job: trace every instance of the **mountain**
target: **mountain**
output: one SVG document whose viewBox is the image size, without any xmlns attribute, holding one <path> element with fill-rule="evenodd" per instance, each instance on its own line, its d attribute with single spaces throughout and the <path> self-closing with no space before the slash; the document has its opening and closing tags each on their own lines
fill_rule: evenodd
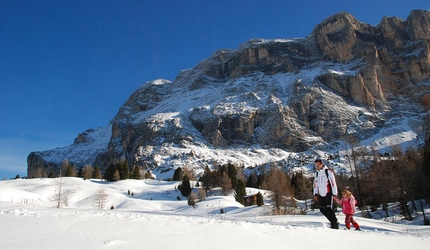
<svg viewBox="0 0 430 250">
<path fill-rule="evenodd" d="M 430 105 L 430 11 L 413 10 L 405 21 L 396 17 L 384 17 L 378 25 L 374 26 L 360 22 L 349 13 L 340 13 L 328 18 L 314 28 L 308 37 L 296 39 L 253 39 L 243 44 L 236 50 L 219 50 L 192 69 L 182 71 L 174 81 L 158 80 L 148 82 L 139 87 L 120 108 L 108 126 L 86 131 L 78 136 L 72 145 L 42 152 L 32 152 L 28 157 L 28 176 L 33 176 L 38 169 L 57 171 L 64 158 L 80 167 L 87 164 L 98 165 L 103 170 L 114 161 L 125 158 L 131 166 L 137 165 L 153 171 L 161 178 L 170 177 L 177 166 L 189 166 L 198 170 L 207 165 L 230 162 L 248 167 L 273 162 L 280 162 L 288 167 L 303 165 L 313 157 L 322 157 L 326 154 L 344 154 L 346 137 L 352 136 L 367 146 L 371 146 L 383 152 L 396 143 L 404 147 L 422 143 L 421 129 L 424 116 Z"/>
</svg>

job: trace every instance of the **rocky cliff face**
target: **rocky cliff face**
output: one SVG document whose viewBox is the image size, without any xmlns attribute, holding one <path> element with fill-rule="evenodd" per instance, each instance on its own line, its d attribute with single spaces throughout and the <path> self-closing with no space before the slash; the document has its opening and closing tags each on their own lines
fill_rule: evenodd
<svg viewBox="0 0 430 250">
<path fill-rule="evenodd" d="M 250 165 L 282 158 L 280 153 L 272 153 L 277 149 L 287 152 L 301 152 L 343 139 L 346 134 L 353 134 L 363 141 L 394 124 L 389 120 L 403 112 L 421 115 L 420 101 L 429 92 L 430 64 L 430 12 L 412 11 L 406 21 L 393 17 L 384 17 L 377 27 L 362 23 L 347 13 L 340 13 L 328 18 L 318 25 L 308 37 L 300 39 L 250 40 L 235 50 L 220 50 L 192 69 L 183 71 L 174 81 L 160 80 L 149 82 L 137 89 L 124 104 L 111 122 L 108 138 L 86 160 L 82 159 L 78 164 L 96 164 L 104 168 L 115 159 L 126 158 L 130 164 L 157 169 L 162 173 L 182 164 L 197 166 L 228 160 L 242 160 L 252 158 Z M 78 162 L 68 154 L 59 155 L 56 150 L 41 152 L 31 153 L 28 158 L 29 175 L 38 167 L 50 168 L 66 158 L 72 162 Z M 86 137 L 96 131 L 87 131 L 87 136 L 81 134 L 68 149 L 71 153 L 80 143 L 92 144 Z M 258 152 L 266 151 L 269 156 L 261 160 Z M 411 100 L 410 105 L 400 105 L 400 100 Z M 56 161 L 46 155 L 57 155 Z"/>
</svg>

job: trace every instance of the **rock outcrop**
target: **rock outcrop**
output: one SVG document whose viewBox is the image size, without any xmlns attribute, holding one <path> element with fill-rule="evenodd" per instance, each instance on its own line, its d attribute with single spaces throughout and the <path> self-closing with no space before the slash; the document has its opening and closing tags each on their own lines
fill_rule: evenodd
<svg viewBox="0 0 430 250">
<path fill-rule="evenodd" d="M 55 168 L 66 158 L 80 166 L 84 164 L 97 164 L 103 169 L 109 164 L 121 158 L 127 159 L 130 165 L 154 168 L 161 167 L 166 171 L 173 165 L 191 163 L 201 165 L 209 164 L 222 158 L 218 153 L 208 156 L 203 149 L 210 150 L 260 147 L 264 149 L 278 149 L 301 152 L 325 143 L 341 140 L 350 133 L 361 139 L 368 138 L 387 126 L 385 122 L 399 113 L 398 107 L 419 114 L 421 101 L 430 91 L 430 12 L 417 10 L 411 12 L 406 21 L 395 17 L 384 17 L 378 25 L 374 26 L 360 22 L 349 13 L 340 13 L 330 17 L 317 26 L 308 37 L 299 39 L 277 39 L 273 40 L 255 39 L 248 41 L 235 50 L 219 50 L 192 69 L 182 71 L 174 81 L 160 80 L 149 82 L 138 88 L 122 106 L 111 122 L 109 135 L 90 157 L 75 159 L 72 152 L 80 145 L 91 145 L 93 136 L 97 131 L 88 130 L 77 137 L 74 144 L 61 151 L 57 150 L 31 153 L 28 159 L 28 172 L 30 177 L 36 168 Z M 398 105 L 401 98 L 409 100 L 414 104 L 409 107 Z M 255 150 L 246 153 L 253 156 Z M 190 151 L 194 154 L 183 153 Z"/>
</svg>

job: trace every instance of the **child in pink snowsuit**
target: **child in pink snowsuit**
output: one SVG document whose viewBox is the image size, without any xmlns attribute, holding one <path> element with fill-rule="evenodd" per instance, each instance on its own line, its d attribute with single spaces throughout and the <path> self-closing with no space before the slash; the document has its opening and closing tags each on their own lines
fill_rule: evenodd
<svg viewBox="0 0 430 250">
<path fill-rule="evenodd" d="M 355 214 L 355 208 L 356 202 L 355 198 L 349 190 L 343 190 L 342 193 L 342 199 L 338 199 L 337 197 L 334 198 L 337 203 L 342 205 L 342 212 L 346 215 L 345 220 L 346 229 L 350 229 L 352 223 L 353 227 L 354 225 L 355 230 L 360 230 L 360 226 L 358 224 L 353 218 L 353 214 Z"/>
</svg>

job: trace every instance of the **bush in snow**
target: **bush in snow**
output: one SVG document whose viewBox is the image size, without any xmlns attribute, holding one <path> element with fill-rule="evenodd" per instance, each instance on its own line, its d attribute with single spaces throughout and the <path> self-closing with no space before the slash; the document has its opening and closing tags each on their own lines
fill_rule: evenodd
<svg viewBox="0 0 430 250">
<path fill-rule="evenodd" d="M 183 178 L 182 184 L 177 188 L 180 188 L 181 194 L 182 196 L 187 197 L 189 196 L 192 190 L 191 187 L 190 182 L 188 176 L 185 175 Z"/>
<path fill-rule="evenodd" d="M 195 208 L 196 202 L 196 194 L 193 192 L 192 191 L 189 195 L 188 200 L 188 205 L 193 207 L 194 208 Z"/>
</svg>

